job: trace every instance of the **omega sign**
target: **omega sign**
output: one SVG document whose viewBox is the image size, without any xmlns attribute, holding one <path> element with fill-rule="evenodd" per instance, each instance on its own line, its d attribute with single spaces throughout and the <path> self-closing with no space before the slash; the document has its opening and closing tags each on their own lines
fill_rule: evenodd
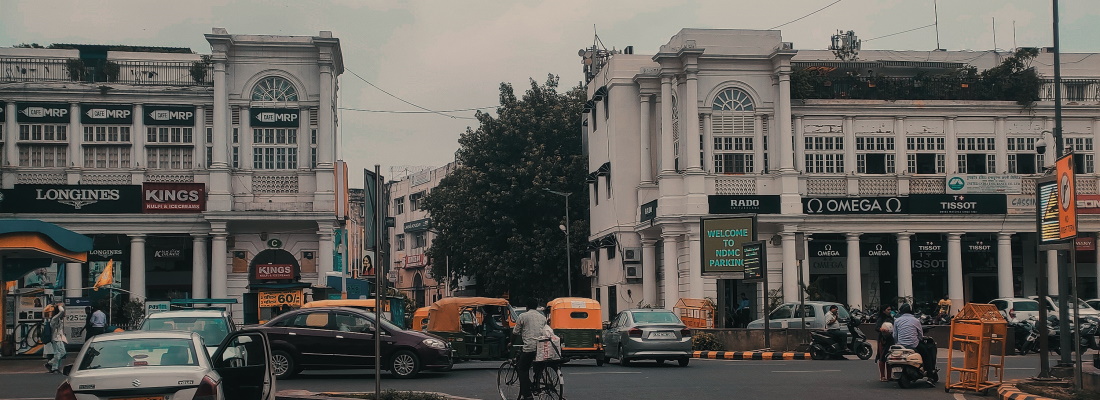
<svg viewBox="0 0 1100 400">
<path fill-rule="evenodd" d="M 903 197 L 854 197 L 850 198 L 803 198 L 803 206 L 805 214 L 903 214 L 908 213 L 908 199 Z"/>
<path fill-rule="evenodd" d="M 255 276 L 256 280 L 289 280 L 294 279 L 294 266 L 287 264 L 259 264 L 255 266 Z"/>
</svg>

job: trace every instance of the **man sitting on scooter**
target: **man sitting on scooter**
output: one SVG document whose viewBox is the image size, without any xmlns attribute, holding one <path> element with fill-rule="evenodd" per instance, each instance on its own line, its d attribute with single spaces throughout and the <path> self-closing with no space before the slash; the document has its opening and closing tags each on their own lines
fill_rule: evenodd
<svg viewBox="0 0 1100 400">
<path fill-rule="evenodd" d="M 844 331 L 842 331 L 840 325 L 837 305 L 830 305 L 829 312 L 825 317 L 825 325 L 826 333 L 837 343 L 835 343 L 838 353 L 843 354 L 843 352 L 847 346 L 847 337 Z"/>
<path fill-rule="evenodd" d="M 934 365 L 935 349 L 928 349 L 927 346 L 920 346 L 921 339 L 924 337 L 923 328 L 919 320 L 912 315 L 912 308 L 910 304 L 906 303 L 899 307 L 899 315 L 894 322 L 894 332 L 895 344 L 917 351 L 922 357 L 924 365 Z"/>
</svg>

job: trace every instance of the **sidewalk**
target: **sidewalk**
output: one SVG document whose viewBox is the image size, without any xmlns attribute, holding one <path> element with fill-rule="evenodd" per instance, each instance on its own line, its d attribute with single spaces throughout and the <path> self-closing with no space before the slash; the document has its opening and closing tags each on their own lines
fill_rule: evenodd
<svg viewBox="0 0 1100 400">
<path fill-rule="evenodd" d="M 44 366 L 46 360 L 42 358 L 22 357 L 0 357 L 0 374 L 17 374 L 34 373 L 47 374 L 46 370 Z M 72 362 L 71 356 L 64 359 L 68 363 Z"/>
</svg>

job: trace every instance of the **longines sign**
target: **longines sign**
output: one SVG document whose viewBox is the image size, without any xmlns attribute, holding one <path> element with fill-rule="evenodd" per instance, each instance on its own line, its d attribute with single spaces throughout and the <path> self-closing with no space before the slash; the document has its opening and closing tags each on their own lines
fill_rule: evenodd
<svg viewBox="0 0 1100 400">
<path fill-rule="evenodd" d="M 141 213 L 141 186 L 137 185 L 17 185 L 12 189 L 3 191 L 3 199 L 0 203 L 0 212 L 17 213 L 66 213 L 99 214 Z"/>
</svg>

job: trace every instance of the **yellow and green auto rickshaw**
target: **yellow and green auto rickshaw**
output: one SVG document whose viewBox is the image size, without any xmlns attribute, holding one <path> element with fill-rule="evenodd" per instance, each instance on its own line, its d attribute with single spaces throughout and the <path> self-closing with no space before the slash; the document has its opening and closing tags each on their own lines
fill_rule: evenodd
<svg viewBox="0 0 1100 400">
<path fill-rule="evenodd" d="M 417 331 L 427 331 L 429 308 L 431 307 L 422 307 L 415 310 L 413 315 L 410 329 Z"/>
<path fill-rule="evenodd" d="M 443 298 L 429 306 L 427 332 L 448 340 L 454 350 L 456 359 L 491 360 L 501 360 L 509 358 L 512 331 L 516 318 L 515 313 L 507 300 L 498 298 L 472 297 Z"/>
<path fill-rule="evenodd" d="M 561 346 L 562 356 L 568 359 L 595 359 L 598 366 L 603 366 L 605 359 L 601 341 L 602 323 L 601 305 L 595 300 L 587 298 L 565 297 L 555 299 L 547 303 L 550 326 L 561 340 Z"/>
</svg>

